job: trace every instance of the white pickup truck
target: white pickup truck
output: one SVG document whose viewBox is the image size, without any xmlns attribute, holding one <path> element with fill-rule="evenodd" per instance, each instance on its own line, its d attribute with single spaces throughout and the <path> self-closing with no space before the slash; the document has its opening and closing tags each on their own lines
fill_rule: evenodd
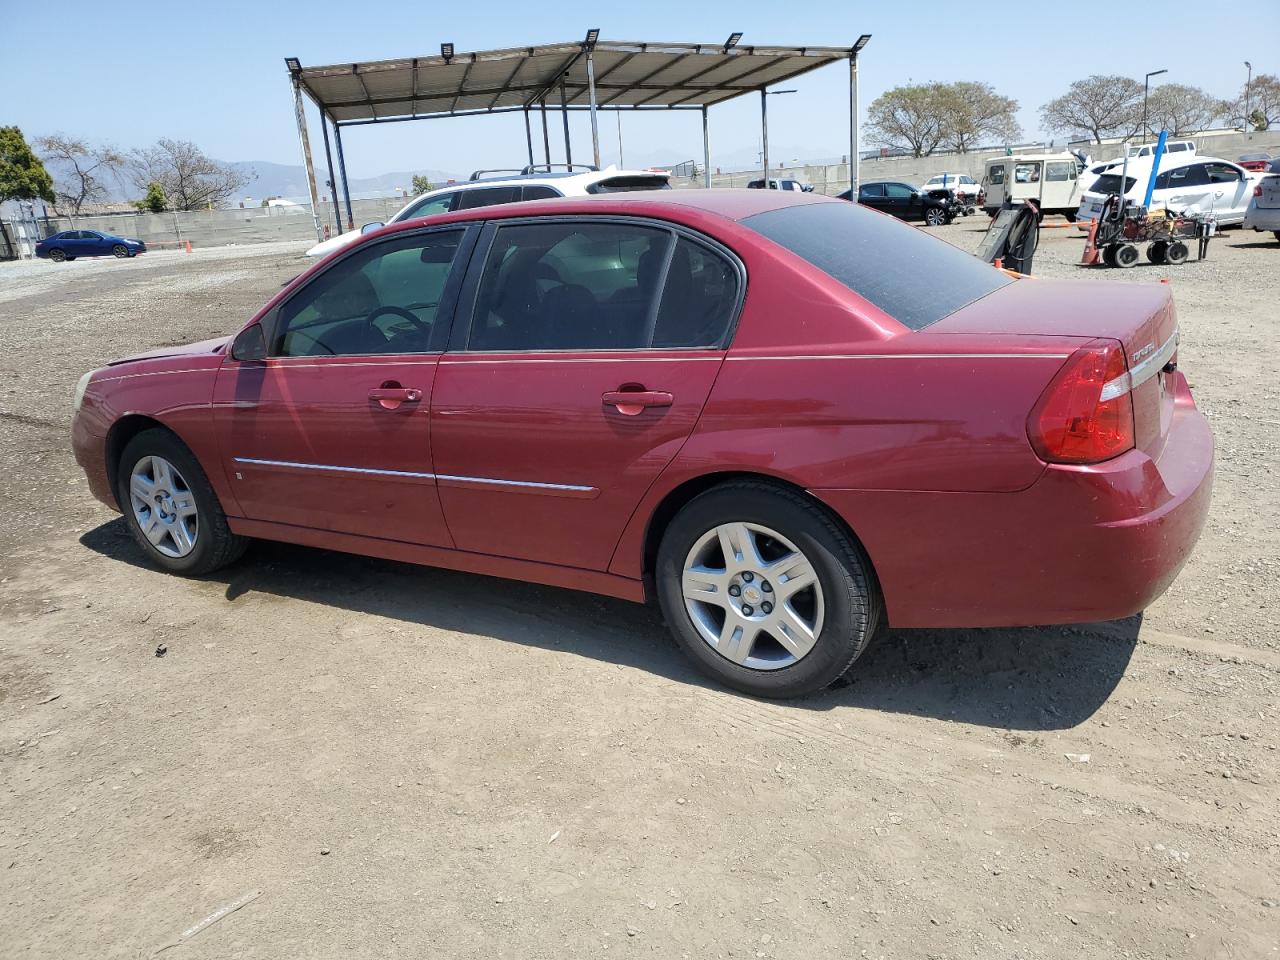
<svg viewBox="0 0 1280 960">
<path fill-rule="evenodd" d="M 1272 231 L 1276 239 L 1280 242 L 1280 158 L 1271 162 L 1266 173 L 1255 186 L 1243 223 L 1244 228 L 1259 231 Z"/>
<path fill-rule="evenodd" d="M 964 197 L 971 202 L 975 202 L 981 190 L 980 184 L 971 176 L 967 174 L 953 173 L 948 172 L 932 176 L 921 188 L 926 191 L 938 189 L 948 189 L 952 191 L 959 197 Z"/>
</svg>

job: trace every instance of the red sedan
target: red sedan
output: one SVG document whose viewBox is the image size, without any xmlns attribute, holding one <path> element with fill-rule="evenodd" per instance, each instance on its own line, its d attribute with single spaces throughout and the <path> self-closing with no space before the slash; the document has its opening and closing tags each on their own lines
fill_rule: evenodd
<svg viewBox="0 0 1280 960">
<path fill-rule="evenodd" d="M 410 221 L 376 232 L 313 267 L 281 291 L 234 337 L 124 359 L 85 376 L 78 392 L 73 445 L 96 497 L 121 512 L 154 564 L 178 574 L 202 575 L 239 557 L 249 538 L 264 538 L 592 591 L 638 601 L 656 598 L 681 646 L 710 675 L 749 694 L 792 697 L 825 687 L 849 669 L 878 628 L 1023 625 L 1116 619 L 1140 611 L 1167 588 L 1195 544 L 1209 505 L 1214 441 L 1177 365 L 1177 324 L 1168 286 L 1014 279 L 933 237 L 862 206 L 784 191 L 684 191 L 505 205 Z"/>
</svg>

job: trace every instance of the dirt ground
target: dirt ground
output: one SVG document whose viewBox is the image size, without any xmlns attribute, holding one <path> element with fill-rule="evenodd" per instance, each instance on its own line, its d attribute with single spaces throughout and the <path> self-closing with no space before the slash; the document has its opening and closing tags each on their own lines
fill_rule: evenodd
<svg viewBox="0 0 1280 960">
<path fill-rule="evenodd" d="M 137 260 L 0 265 L 0 956 L 9 957 L 148 957 L 233 958 L 421 957 L 1050 958 L 1280 958 L 1280 662 L 1277 320 L 1280 243 L 1234 230 L 1215 241 L 1208 263 L 1098 272 L 1104 283 L 1172 278 L 1183 329 L 1181 363 L 1219 439 L 1213 512 L 1194 556 L 1171 590 L 1140 618 L 1086 627 L 891 633 L 865 654 L 850 685 L 797 704 L 762 703 L 707 685 L 679 655 L 653 611 L 593 596 L 265 543 L 231 569 L 202 581 L 177 580 L 147 568 L 116 516 L 92 500 L 68 448 L 71 393 L 79 373 L 122 354 L 232 331 L 303 264 L 300 244 L 148 255 Z M 1046 230 L 1035 273 L 1076 277 L 1082 241 L 1074 230 Z M 971 250 L 982 236 L 973 219 L 936 231 Z"/>
</svg>

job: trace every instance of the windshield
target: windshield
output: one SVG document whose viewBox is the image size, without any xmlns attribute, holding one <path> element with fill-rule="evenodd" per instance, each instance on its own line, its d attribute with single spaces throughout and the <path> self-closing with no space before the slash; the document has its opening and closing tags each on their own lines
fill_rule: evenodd
<svg viewBox="0 0 1280 960">
<path fill-rule="evenodd" d="M 817 267 L 909 328 L 918 330 L 1012 282 L 1011 278 L 969 254 L 914 227 L 860 205 L 834 202 L 789 206 L 745 218 L 742 223 Z"/>
</svg>

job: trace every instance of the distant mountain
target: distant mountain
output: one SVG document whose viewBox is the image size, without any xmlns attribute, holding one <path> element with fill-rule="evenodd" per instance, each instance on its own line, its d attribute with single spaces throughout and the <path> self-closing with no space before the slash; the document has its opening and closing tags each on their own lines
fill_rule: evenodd
<svg viewBox="0 0 1280 960">
<path fill-rule="evenodd" d="M 297 200 L 306 199 L 308 192 L 304 166 L 300 165 L 281 164 L 265 161 L 236 161 L 228 164 L 233 168 L 253 176 L 241 191 L 244 196 L 259 201 L 268 197 L 282 197 Z M 349 183 L 353 198 L 358 199 L 367 195 L 387 195 L 399 189 L 412 193 L 412 176 L 424 175 L 434 184 L 444 184 L 451 178 L 458 179 L 457 175 L 434 169 L 420 169 L 413 171 L 396 171 L 365 178 L 351 177 Z M 328 177 L 327 168 L 322 164 L 316 168 L 317 186 L 322 197 L 331 193 L 325 182 Z"/>
</svg>

